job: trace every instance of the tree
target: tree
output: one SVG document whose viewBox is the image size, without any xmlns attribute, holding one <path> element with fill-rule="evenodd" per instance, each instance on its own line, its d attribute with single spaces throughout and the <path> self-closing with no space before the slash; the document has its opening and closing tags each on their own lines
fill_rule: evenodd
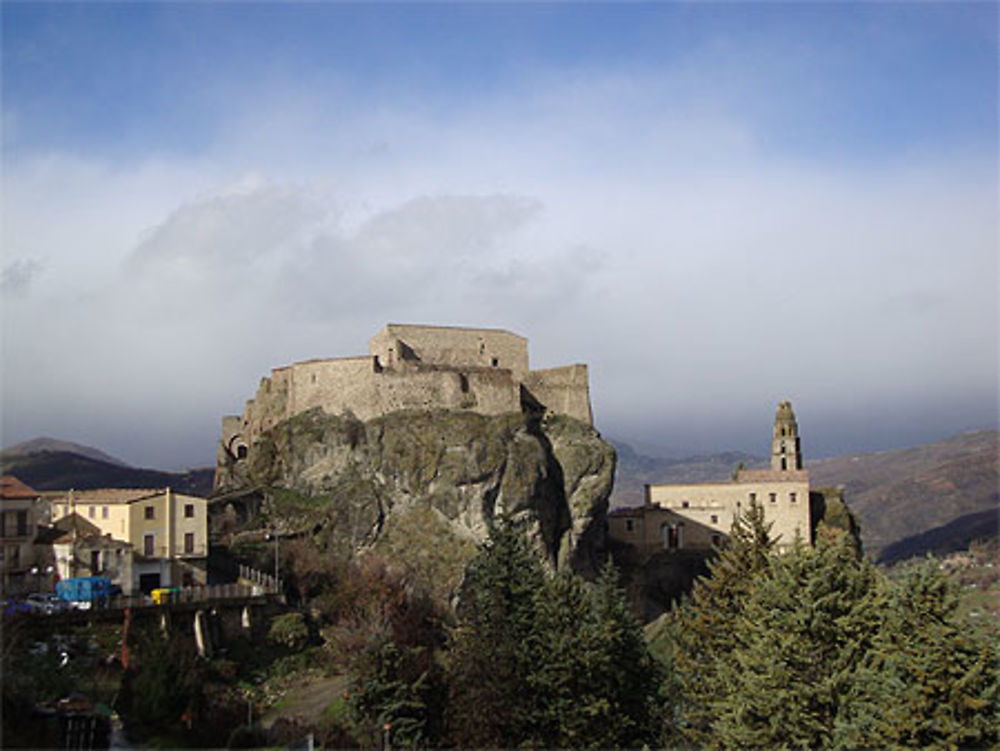
<svg viewBox="0 0 1000 751">
<path fill-rule="evenodd" d="M 1000 667 L 995 640 L 979 636 L 956 619 L 957 596 L 953 586 L 931 561 L 911 569 L 892 584 L 882 626 L 860 667 L 847 711 L 839 724 L 837 738 L 842 745 L 853 746 L 924 748 L 929 747 L 995 747 L 1000 740 L 997 729 L 1000 718 Z"/>
<path fill-rule="evenodd" d="M 748 596 L 745 607 L 734 623 L 731 659 L 723 662 L 718 677 L 719 691 L 710 708 L 715 714 L 711 745 L 719 747 L 766 748 L 828 748 L 856 678 L 857 668 L 879 630 L 885 602 L 880 577 L 868 561 L 858 557 L 848 534 L 841 534 L 828 543 L 821 540 L 816 549 L 800 545 L 784 555 L 776 556 Z"/>
<path fill-rule="evenodd" d="M 459 622 L 452 635 L 448 659 L 447 673 L 450 690 L 449 723 L 454 740 L 461 746 L 484 747 L 508 746 L 537 735 L 539 722 L 537 661 L 543 646 L 538 619 L 538 595 L 546 585 L 541 564 L 520 529 L 506 521 L 494 526 L 488 539 L 468 569 L 458 610 Z"/>
<path fill-rule="evenodd" d="M 709 562 L 709 575 L 696 581 L 690 595 L 676 611 L 670 628 L 674 645 L 669 676 L 673 682 L 664 688 L 671 699 L 668 703 L 667 731 L 670 736 L 700 745 L 709 744 L 713 735 L 711 728 L 716 715 L 714 706 L 725 694 L 718 675 L 732 662 L 731 646 L 735 637 L 735 624 L 757 582 L 769 570 L 774 543 L 770 535 L 770 524 L 765 521 L 763 506 L 752 500 L 749 506 L 734 519 L 727 544 L 716 559 Z"/>
<path fill-rule="evenodd" d="M 569 571 L 547 576 L 520 530 L 505 524 L 496 530 L 470 569 L 449 661 L 452 729 L 459 746 L 512 746 L 594 748 L 636 747 L 656 744 L 660 735 L 659 667 L 647 648 L 639 623 L 627 607 L 612 564 L 608 564 L 595 587 Z"/>
</svg>

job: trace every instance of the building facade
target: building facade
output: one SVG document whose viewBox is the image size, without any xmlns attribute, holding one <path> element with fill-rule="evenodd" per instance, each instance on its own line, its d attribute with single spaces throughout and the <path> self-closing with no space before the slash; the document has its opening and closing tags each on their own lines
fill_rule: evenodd
<svg viewBox="0 0 1000 751">
<path fill-rule="evenodd" d="M 51 499 L 53 524 L 67 533 L 60 538 L 61 556 L 57 554 L 60 575 L 109 575 L 126 593 L 147 592 L 159 587 L 196 585 L 206 583 L 206 562 L 208 554 L 207 501 L 203 498 L 173 492 L 170 488 L 160 489 L 111 489 L 71 491 Z M 125 554 L 131 559 L 126 562 L 121 559 Z"/>
<path fill-rule="evenodd" d="M 21 595 L 37 590 L 35 544 L 38 531 L 38 512 L 40 494 L 13 476 L 5 475 L 0 478 L 0 584 L 4 595 Z"/>
<path fill-rule="evenodd" d="M 709 550 L 723 544 L 737 516 L 753 501 L 762 506 L 778 550 L 789 548 L 797 538 L 808 545 L 811 540 L 811 507 L 809 474 L 802 467 L 802 455 L 797 423 L 790 402 L 782 401 L 777 408 L 771 445 L 771 468 L 760 470 L 740 469 L 732 481 L 714 483 L 645 485 L 645 504 L 640 507 L 617 509 L 609 514 L 609 534 L 613 539 L 632 545 L 645 554 L 668 550 Z"/>
</svg>

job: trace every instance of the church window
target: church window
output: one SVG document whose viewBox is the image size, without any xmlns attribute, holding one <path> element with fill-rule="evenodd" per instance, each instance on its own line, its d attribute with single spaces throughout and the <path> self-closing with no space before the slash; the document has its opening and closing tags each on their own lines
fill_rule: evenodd
<svg viewBox="0 0 1000 751">
<path fill-rule="evenodd" d="M 787 460 L 784 456 L 781 459 L 781 469 L 786 471 L 787 467 Z"/>
<path fill-rule="evenodd" d="M 459 374 L 460 388 L 462 393 L 469 393 L 469 383 L 468 378 L 466 374 Z"/>
<path fill-rule="evenodd" d="M 243 445 L 239 445 L 237 448 L 237 459 L 246 459 L 248 452 L 247 446 Z"/>
</svg>

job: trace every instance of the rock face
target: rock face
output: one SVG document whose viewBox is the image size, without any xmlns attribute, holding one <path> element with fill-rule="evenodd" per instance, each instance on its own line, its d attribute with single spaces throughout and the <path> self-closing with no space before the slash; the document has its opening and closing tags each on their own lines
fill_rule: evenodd
<svg viewBox="0 0 1000 751">
<path fill-rule="evenodd" d="M 275 425 L 250 447 L 245 458 L 224 462 L 217 471 L 217 513 L 226 507 L 225 499 L 247 494 L 259 498 L 258 513 L 283 534 L 308 533 L 322 548 L 354 551 L 375 550 L 409 567 L 442 593 L 456 591 L 466 563 L 501 513 L 524 525 L 540 554 L 554 567 L 571 567 L 587 576 L 595 571 L 604 552 L 607 506 L 614 475 L 615 451 L 592 427 L 570 417 L 548 414 L 544 418 L 523 414 L 484 415 L 461 411 L 398 411 L 363 423 L 349 413 L 335 416 L 314 408 Z"/>
</svg>

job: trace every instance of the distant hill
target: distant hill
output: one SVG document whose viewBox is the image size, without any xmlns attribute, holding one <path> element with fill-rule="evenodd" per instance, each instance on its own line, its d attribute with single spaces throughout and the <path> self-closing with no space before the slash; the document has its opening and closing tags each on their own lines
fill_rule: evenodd
<svg viewBox="0 0 1000 751">
<path fill-rule="evenodd" d="M 0 473 L 14 475 L 36 490 L 56 490 L 106 488 L 160 488 L 168 486 L 180 492 L 206 497 L 211 491 L 214 472 L 212 468 L 197 469 L 176 473 L 137 468 L 68 451 L 41 450 L 35 452 L 10 454 L 7 450 L 0 457 Z"/>
<path fill-rule="evenodd" d="M 107 463 L 125 467 L 131 466 L 125 462 L 92 447 L 72 442 L 46 437 L 40 437 L 13 445 L 0 451 L 0 462 L 17 457 L 44 452 L 57 452 L 70 453 Z"/>
<path fill-rule="evenodd" d="M 996 539 L 1000 530 L 1000 515 L 997 510 L 991 509 L 961 516 L 945 525 L 934 528 L 923 533 L 902 539 L 883 548 L 878 559 L 878 563 L 891 564 L 909 558 L 923 556 L 929 553 L 939 556 L 967 550 L 972 542 L 977 540 Z"/>
<path fill-rule="evenodd" d="M 844 497 L 859 520 L 865 549 L 876 558 L 890 546 L 941 528 L 931 538 L 910 541 L 890 554 L 897 556 L 903 550 L 914 550 L 919 556 L 930 539 L 937 549 L 959 544 L 968 535 L 973 519 L 985 520 L 989 513 L 997 514 L 1000 509 L 998 490 L 998 444 L 1000 436 L 994 429 L 964 433 L 942 441 L 901 450 L 807 461 L 814 488 L 844 485 Z M 767 466 L 764 458 L 731 452 L 679 460 L 638 455 L 629 445 L 618 442 L 619 460 L 612 505 L 636 505 L 643 502 L 643 484 L 726 481 L 739 461 L 749 468 Z M 943 537 L 956 536 L 950 544 Z M 986 516 L 972 517 L 981 511 Z"/>
<path fill-rule="evenodd" d="M 635 506 L 644 502 L 644 484 L 717 482 L 731 479 L 734 469 L 742 462 L 746 468 L 757 468 L 766 466 L 766 459 L 741 452 L 725 452 L 717 454 L 696 456 L 680 459 L 647 456 L 637 453 L 629 444 L 611 439 L 611 443 L 616 447 L 618 458 L 615 483 L 610 502 L 612 506 Z"/>
<path fill-rule="evenodd" d="M 997 512 L 1000 499 L 998 492 L 998 443 L 1000 436 L 994 429 L 964 433 L 942 441 L 894 451 L 817 460 L 807 464 L 814 486 L 844 485 L 846 500 L 860 521 L 865 549 L 876 557 L 889 545 L 945 525 L 961 517 L 978 512 Z"/>
</svg>

